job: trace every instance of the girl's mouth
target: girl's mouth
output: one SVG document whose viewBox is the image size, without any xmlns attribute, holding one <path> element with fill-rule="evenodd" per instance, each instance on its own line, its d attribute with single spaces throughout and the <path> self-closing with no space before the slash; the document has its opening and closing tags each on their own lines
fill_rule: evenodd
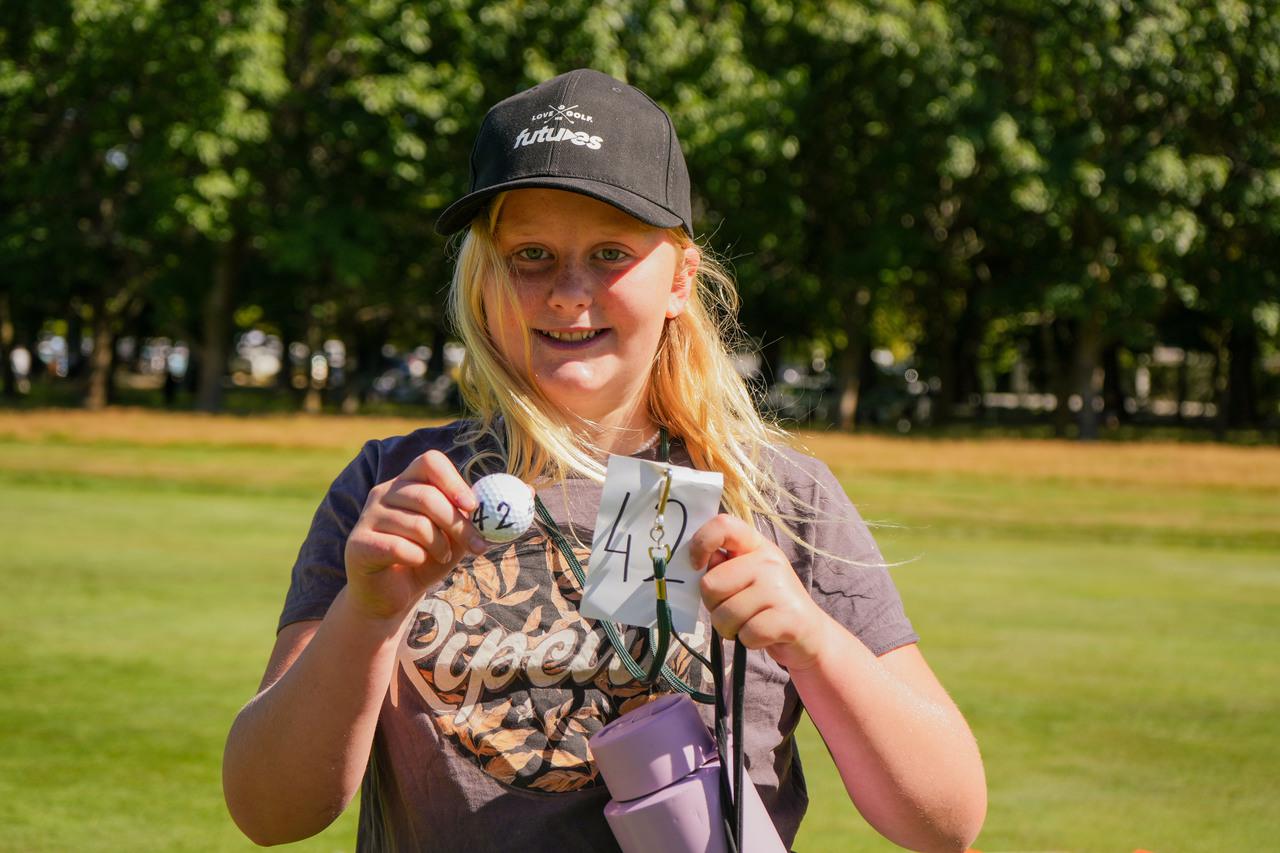
<svg viewBox="0 0 1280 853">
<path fill-rule="evenodd" d="M 569 330 L 548 330 L 536 329 L 537 334 L 546 339 L 562 344 L 584 344 L 604 334 L 607 330 L 603 329 Z"/>
</svg>

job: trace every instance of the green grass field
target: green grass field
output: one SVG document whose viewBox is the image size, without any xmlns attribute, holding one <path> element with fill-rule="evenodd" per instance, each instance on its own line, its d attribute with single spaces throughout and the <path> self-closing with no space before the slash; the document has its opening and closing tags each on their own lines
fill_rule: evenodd
<svg viewBox="0 0 1280 853">
<path fill-rule="evenodd" d="M 1265 448 L 921 441 L 813 436 L 808 444 L 831 464 L 867 517 L 883 523 L 877 534 L 890 560 L 927 656 L 966 713 L 983 747 L 990 787 L 991 811 L 977 847 L 985 851 L 1274 850 L 1280 829 L 1280 451 Z M 0 851 L 250 850 L 224 813 L 218 767 L 227 726 L 260 677 L 294 554 L 324 487 L 366 437 L 404 431 L 407 423 L 348 419 L 214 419 L 113 412 L 102 415 L 33 412 L 0 417 Z M 852 809 L 815 733 L 802 731 L 812 802 L 797 850 L 889 850 Z M 302 850 L 348 850 L 354 846 L 351 812 Z"/>
</svg>

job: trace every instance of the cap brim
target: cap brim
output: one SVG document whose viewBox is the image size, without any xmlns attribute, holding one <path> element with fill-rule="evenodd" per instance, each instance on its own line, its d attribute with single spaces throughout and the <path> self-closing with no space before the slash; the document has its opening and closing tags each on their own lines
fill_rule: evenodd
<svg viewBox="0 0 1280 853">
<path fill-rule="evenodd" d="M 535 176 L 516 179 L 470 193 L 444 210 L 435 223 L 435 232 L 446 236 L 457 232 L 468 226 L 475 217 L 479 215 L 489 200 L 500 193 L 517 189 L 532 188 L 558 189 L 578 193 L 609 204 L 645 223 L 660 228 L 682 227 L 688 232 L 692 228 L 679 215 L 632 192 L 594 180 L 557 176 Z"/>
</svg>

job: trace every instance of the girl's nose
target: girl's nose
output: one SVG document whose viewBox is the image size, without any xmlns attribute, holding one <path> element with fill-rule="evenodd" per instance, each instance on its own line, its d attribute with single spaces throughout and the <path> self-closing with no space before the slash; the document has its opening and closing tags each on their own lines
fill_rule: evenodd
<svg viewBox="0 0 1280 853">
<path fill-rule="evenodd" d="M 582 309 L 591 303 L 594 284 L 590 271 L 574 263 L 564 263 L 557 269 L 553 278 L 548 300 L 553 307 L 564 310 Z"/>
</svg>

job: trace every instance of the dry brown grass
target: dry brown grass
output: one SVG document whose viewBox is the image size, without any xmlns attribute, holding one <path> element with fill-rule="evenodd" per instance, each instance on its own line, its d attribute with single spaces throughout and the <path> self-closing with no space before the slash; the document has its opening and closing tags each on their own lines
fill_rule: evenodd
<svg viewBox="0 0 1280 853">
<path fill-rule="evenodd" d="M 803 433 L 798 436 L 802 446 L 844 474 L 869 473 L 964 474 L 1013 479 L 1047 479 L 1188 487 L 1219 487 L 1280 490 L 1280 449 L 1166 442 L 1138 443 L 1083 443 L 1068 441 L 1006 439 L 954 440 L 904 439 L 875 436 L 854 436 L 826 433 Z"/>
<path fill-rule="evenodd" d="M 935 440 L 809 432 L 798 435 L 802 447 L 831 464 L 839 474 L 854 476 L 860 473 L 961 474 L 1022 480 L 1043 479 L 1164 486 L 1173 488 L 1218 487 L 1280 491 L 1280 448 L 1158 442 L 1122 444 L 1032 440 Z M 75 410 L 38 410 L 23 412 L 0 412 L 0 438 L 25 442 L 118 443 L 136 446 L 195 445 L 333 449 L 357 447 L 366 439 L 403 433 L 441 421 L 394 418 L 287 415 L 238 416 L 167 413 L 138 409 L 112 409 L 97 413 Z"/>
<path fill-rule="evenodd" d="M 158 412 L 146 409 L 114 408 L 100 412 L 60 409 L 0 413 L 0 437 L 23 441 L 58 441 L 78 443 L 121 443 L 143 446 L 210 445 L 325 449 L 358 446 L 365 440 L 404 433 L 444 421 L 397 418 L 290 415 L 263 415 L 245 416 Z"/>
</svg>

